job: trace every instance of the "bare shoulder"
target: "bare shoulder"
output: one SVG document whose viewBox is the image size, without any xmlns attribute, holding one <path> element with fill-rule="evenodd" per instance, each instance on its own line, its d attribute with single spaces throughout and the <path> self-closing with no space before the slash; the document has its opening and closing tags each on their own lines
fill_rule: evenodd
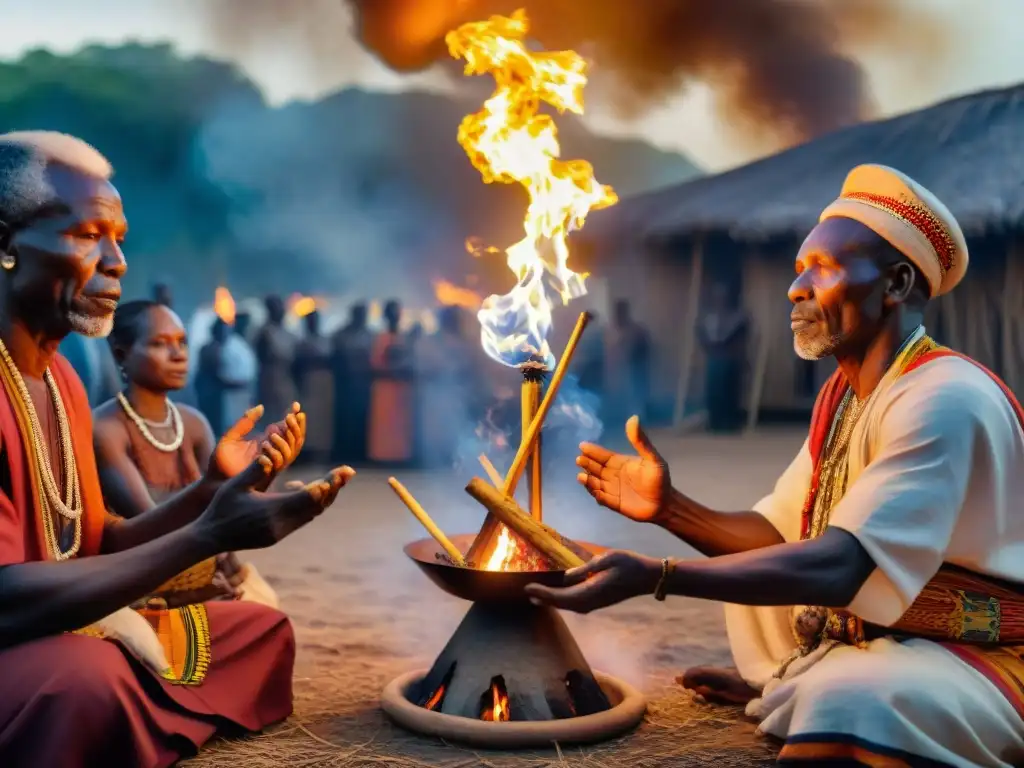
<svg viewBox="0 0 1024 768">
<path fill-rule="evenodd" d="M 93 415 L 94 427 L 98 428 L 101 425 L 106 425 L 115 424 L 120 427 L 124 428 L 124 423 L 121 417 L 121 407 L 116 400 L 112 398 L 93 409 Z"/>
<path fill-rule="evenodd" d="M 95 443 L 102 443 L 109 448 L 128 439 L 127 426 L 121 416 L 121 409 L 116 400 L 111 399 L 96 407 L 93 411 L 93 434 Z"/>
<path fill-rule="evenodd" d="M 181 415 L 183 424 L 186 430 L 191 434 L 205 434 L 212 431 L 209 423 L 205 416 L 197 409 L 191 406 L 179 403 L 175 403 L 178 410 Z"/>
</svg>

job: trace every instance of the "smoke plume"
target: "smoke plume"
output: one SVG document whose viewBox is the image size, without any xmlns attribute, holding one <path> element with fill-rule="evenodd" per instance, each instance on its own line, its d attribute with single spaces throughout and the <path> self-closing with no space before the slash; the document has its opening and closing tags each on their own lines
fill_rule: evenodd
<svg viewBox="0 0 1024 768">
<path fill-rule="evenodd" d="M 545 49 L 576 49 L 593 60 L 594 91 L 605 96 L 624 117 L 637 116 L 691 83 L 706 83 L 713 89 L 721 118 L 763 143 L 769 133 L 777 144 L 793 144 L 872 116 L 872 102 L 862 69 L 853 57 L 855 51 L 875 48 L 898 49 L 903 58 L 935 60 L 946 43 L 946 24 L 908 0 L 641 0 L 381 0 L 322 0 L 300 3 L 271 0 L 227 0 L 209 5 L 215 28 L 227 44 L 299 36 L 324 73 L 351 65 L 353 55 L 336 24 L 344 3 L 351 7 L 357 39 L 389 67 L 402 72 L 416 72 L 448 60 L 443 38 L 446 32 L 464 22 L 525 7 L 533 36 Z"/>
<path fill-rule="evenodd" d="M 357 31 L 364 44 L 397 70 L 417 70 L 445 56 L 443 34 L 463 22 L 525 6 L 531 22 L 531 34 L 547 49 L 571 48 L 585 52 L 596 63 L 595 72 L 599 85 L 615 85 L 613 104 L 625 115 L 635 115 L 696 80 L 713 87 L 722 118 L 750 129 L 772 132 L 785 143 L 799 142 L 871 116 L 872 106 L 862 70 L 851 56 L 851 48 L 896 40 L 919 53 L 931 53 L 942 44 L 942 25 L 901 0 L 644 0 L 633 3 L 613 0 L 348 0 L 356 13 Z"/>
</svg>

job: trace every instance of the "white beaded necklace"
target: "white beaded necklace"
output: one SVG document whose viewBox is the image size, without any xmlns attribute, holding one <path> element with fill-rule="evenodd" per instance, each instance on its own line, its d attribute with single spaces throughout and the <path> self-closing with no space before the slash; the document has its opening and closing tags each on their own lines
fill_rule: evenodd
<svg viewBox="0 0 1024 768">
<path fill-rule="evenodd" d="M 132 407 L 123 392 L 119 392 L 116 397 L 120 405 L 126 414 L 133 422 L 147 441 L 155 448 L 163 452 L 170 453 L 176 452 L 181 446 L 184 438 L 184 429 L 179 410 L 170 400 L 165 401 L 168 411 L 168 423 L 173 424 L 174 432 L 174 437 L 170 443 L 164 443 L 158 440 L 148 428 L 147 423 Z"/>
</svg>

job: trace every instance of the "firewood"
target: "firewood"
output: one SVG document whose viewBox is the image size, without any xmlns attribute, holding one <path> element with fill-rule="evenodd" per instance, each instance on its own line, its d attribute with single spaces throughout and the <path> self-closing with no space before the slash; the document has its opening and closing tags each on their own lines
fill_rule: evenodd
<svg viewBox="0 0 1024 768">
<path fill-rule="evenodd" d="M 583 565 L 585 561 L 562 543 L 560 535 L 554 536 L 547 531 L 544 526 L 519 507 L 513 499 L 505 497 L 500 490 L 495 488 L 480 478 L 473 478 L 465 489 L 470 495 L 487 508 L 492 515 L 555 563 L 558 568 L 567 569 Z"/>
</svg>

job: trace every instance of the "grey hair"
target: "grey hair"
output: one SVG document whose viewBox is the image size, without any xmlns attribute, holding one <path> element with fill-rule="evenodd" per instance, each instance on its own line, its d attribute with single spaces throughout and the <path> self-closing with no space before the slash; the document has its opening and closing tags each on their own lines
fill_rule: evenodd
<svg viewBox="0 0 1024 768">
<path fill-rule="evenodd" d="M 105 180 L 110 179 L 114 172 L 111 164 L 99 151 L 80 139 L 63 133 L 48 131 L 25 131 L 0 134 L 0 221 L 13 225 L 29 218 L 37 211 L 53 201 L 55 193 L 47 178 L 47 169 L 52 165 L 60 165 Z"/>
</svg>

